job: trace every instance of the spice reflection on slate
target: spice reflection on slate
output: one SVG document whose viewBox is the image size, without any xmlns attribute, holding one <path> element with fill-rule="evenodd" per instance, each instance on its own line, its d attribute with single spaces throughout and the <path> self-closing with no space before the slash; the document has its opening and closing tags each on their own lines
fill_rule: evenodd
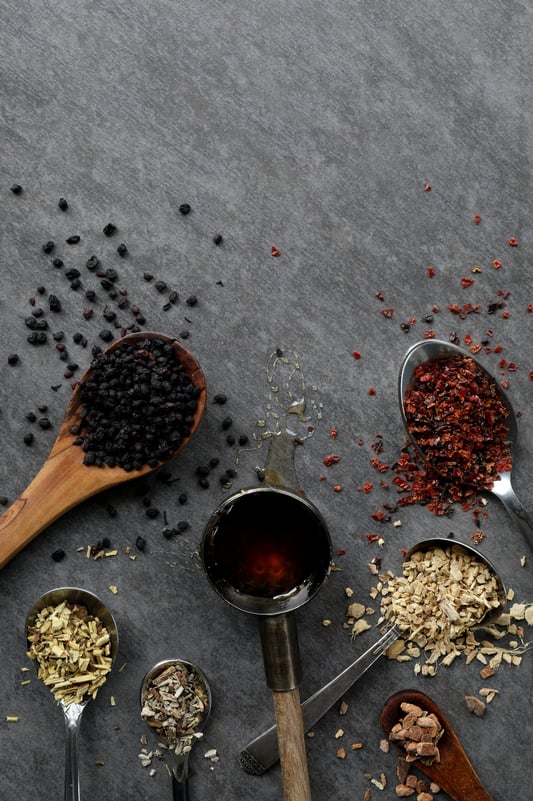
<svg viewBox="0 0 533 801">
<path fill-rule="evenodd" d="M 464 494 L 461 485 L 470 485 L 480 489 L 490 489 L 500 473 L 511 470 L 511 456 L 507 422 L 509 411 L 496 384 L 471 357 L 459 355 L 438 357 L 417 367 L 404 399 L 404 406 L 409 432 L 425 457 L 445 479 L 457 488 L 457 499 L 462 499 Z"/>
<path fill-rule="evenodd" d="M 111 353 L 97 352 L 92 364 L 92 373 L 80 383 L 81 403 L 78 422 L 69 428 L 76 437 L 74 443 L 84 450 L 84 465 L 119 466 L 128 471 L 139 469 L 145 465 L 152 467 L 171 457 L 191 431 L 201 389 L 191 381 L 177 357 L 171 343 L 158 339 L 148 339 L 130 343 L 124 343 Z"/>
</svg>

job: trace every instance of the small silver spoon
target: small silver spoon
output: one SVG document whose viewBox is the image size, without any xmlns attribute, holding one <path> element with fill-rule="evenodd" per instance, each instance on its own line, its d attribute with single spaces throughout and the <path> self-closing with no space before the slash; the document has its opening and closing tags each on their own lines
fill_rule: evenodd
<svg viewBox="0 0 533 801">
<path fill-rule="evenodd" d="M 181 659 L 167 659 L 157 663 L 146 673 L 142 682 L 140 695 L 141 713 L 145 706 L 150 689 L 154 687 L 154 681 L 169 668 L 176 666 L 179 670 L 181 665 L 188 673 L 188 679 L 196 683 L 198 690 L 204 700 L 204 708 L 202 713 L 198 715 L 199 720 L 194 729 L 194 734 L 200 734 L 205 726 L 210 715 L 212 704 L 212 696 L 209 684 L 204 674 L 196 665 Z M 178 749 L 167 740 L 169 748 L 171 777 L 172 781 L 172 801 L 188 801 L 189 797 L 188 779 L 189 775 L 188 762 L 190 751 L 190 747 L 178 753 Z M 163 732 L 152 727 L 144 716 L 143 717 L 153 733 L 157 733 L 159 739 L 165 740 Z M 191 742 L 191 747 L 194 742 L 194 737 Z"/>
<path fill-rule="evenodd" d="M 402 416 L 408 435 L 419 452 L 425 458 L 424 454 L 410 432 L 404 406 L 404 400 L 408 389 L 412 381 L 414 372 L 418 366 L 439 357 L 458 354 L 472 359 L 496 387 L 509 412 L 506 423 L 509 430 L 507 437 L 512 452 L 517 444 L 517 422 L 511 403 L 492 375 L 469 353 L 451 343 L 438 340 L 426 340 L 415 344 L 406 353 L 401 365 L 398 384 L 400 408 Z M 514 491 L 511 484 L 511 470 L 499 474 L 489 491 L 499 498 L 520 529 L 530 548 L 533 549 L 533 523 Z"/>
<path fill-rule="evenodd" d="M 393 625 L 381 638 L 332 680 L 307 699 L 302 705 L 302 712 L 305 731 L 310 730 L 373 664 L 403 634 L 399 626 Z M 240 764 L 246 772 L 256 775 L 264 773 L 276 763 L 279 757 L 277 747 L 277 729 L 275 725 L 249 743 L 240 753 Z M 472 546 L 458 542 L 450 538 L 431 538 L 418 543 L 409 550 L 405 558 L 408 561 L 416 551 L 426 551 L 433 547 L 445 548 L 452 545 L 461 549 L 487 565 L 497 581 L 499 605 L 488 611 L 476 627 L 484 627 L 499 617 L 503 610 L 506 602 L 506 591 L 497 571 L 488 559 Z"/>
<path fill-rule="evenodd" d="M 62 587 L 51 590 L 40 597 L 33 605 L 26 619 L 26 635 L 34 623 L 37 616 L 41 610 L 48 606 L 55 607 L 65 601 L 70 605 L 77 604 L 85 607 L 89 613 L 100 620 L 109 633 L 112 664 L 114 664 L 118 648 L 118 632 L 114 618 L 103 602 L 95 595 L 86 590 L 72 587 Z M 79 801 L 80 797 L 79 764 L 79 738 L 82 715 L 90 697 L 86 697 L 81 703 L 66 704 L 63 700 L 59 702 L 64 714 L 65 728 L 65 770 L 64 793 L 65 801 Z"/>
</svg>

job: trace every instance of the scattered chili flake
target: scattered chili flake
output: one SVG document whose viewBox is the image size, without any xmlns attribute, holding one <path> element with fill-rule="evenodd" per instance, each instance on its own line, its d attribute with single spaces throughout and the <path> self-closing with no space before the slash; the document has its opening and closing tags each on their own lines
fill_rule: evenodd
<svg viewBox="0 0 533 801">
<path fill-rule="evenodd" d="M 477 344 L 471 346 L 469 349 L 472 354 L 475 354 L 481 351 L 482 347 L 483 347 L 481 343 L 477 343 Z"/>
<path fill-rule="evenodd" d="M 333 488 L 334 492 L 341 492 L 342 490 L 342 486 L 340 485 L 335 485 Z"/>
<path fill-rule="evenodd" d="M 502 313 L 502 317 L 503 319 L 507 319 L 510 317 L 510 313 L 508 310 L 504 310 Z"/>
<path fill-rule="evenodd" d="M 371 518 L 378 522 L 383 522 L 385 519 L 385 513 L 381 510 L 377 510 L 377 511 L 371 514 Z"/>
<path fill-rule="evenodd" d="M 492 262 L 494 268 L 496 269 L 500 269 L 502 266 L 502 262 L 496 259 Z"/>
<path fill-rule="evenodd" d="M 281 252 L 277 247 L 273 246 L 272 246 L 271 250 L 271 254 L 273 257 L 277 257 L 281 256 Z"/>
<path fill-rule="evenodd" d="M 436 337 L 436 333 L 433 329 L 429 329 L 424 331 L 423 336 L 424 339 L 433 339 Z"/>
<path fill-rule="evenodd" d="M 431 264 L 428 268 L 428 274 L 429 278 L 431 278 L 435 276 L 435 269 Z"/>
<path fill-rule="evenodd" d="M 383 315 L 383 316 L 390 319 L 393 316 L 394 310 L 393 306 L 388 308 L 385 308 L 380 311 Z"/>
<path fill-rule="evenodd" d="M 373 533 L 366 533 L 366 538 L 369 543 L 379 541 L 380 537 L 380 535 Z"/>
<path fill-rule="evenodd" d="M 527 312 L 529 313 L 533 313 L 533 303 L 529 303 L 527 307 Z"/>
<path fill-rule="evenodd" d="M 467 288 L 471 286 L 472 286 L 475 281 L 475 279 L 467 277 L 462 277 L 461 280 L 461 284 L 462 288 Z"/>
<path fill-rule="evenodd" d="M 474 224 L 478 225 L 480 223 L 481 219 L 480 215 L 475 215 L 473 219 Z"/>
<path fill-rule="evenodd" d="M 415 368 L 412 382 L 404 398 L 404 406 L 409 432 L 429 462 L 452 487 L 454 499 L 462 501 L 472 493 L 467 488 L 490 489 L 500 472 L 510 471 L 512 462 L 507 436 L 508 409 L 496 385 L 476 362 L 466 355 L 455 355 L 438 357 Z"/>
<path fill-rule="evenodd" d="M 529 377 L 532 382 L 533 380 L 533 371 L 532 369 L 529 373 Z"/>
<path fill-rule="evenodd" d="M 331 439 L 335 440 L 336 439 L 338 434 L 338 430 L 334 428 L 330 430 L 330 435 Z"/>
<path fill-rule="evenodd" d="M 362 357 L 360 353 L 356 351 L 353 351 L 353 357 L 357 360 L 361 359 Z"/>
<path fill-rule="evenodd" d="M 471 345 L 471 344 L 473 341 L 473 339 L 471 335 L 470 334 L 466 334 L 464 338 L 464 341 L 467 346 Z"/>
<path fill-rule="evenodd" d="M 410 326 L 412 326 L 417 322 L 416 318 L 410 318 L 409 321 L 408 320 Z"/>
<path fill-rule="evenodd" d="M 323 464 L 327 467 L 329 467 L 340 462 L 341 458 L 339 455 L 334 454 L 330 454 L 323 459 Z"/>
<path fill-rule="evenodd" d="M 514 247 L 518 245 L 518 240 L 514 237 L 510 237 L 508 240 L 508 242 L 509 246 Z"/>
<path fill-rule="evenodd" d="M 382 473 L 386 472 L 389 468 L 388 464 L 380 461 L 377 457 L 372 457 L 370 461 L 371 466 L 379 472 Z"/>
<path fill-rule="evenodd" d="M 376 292 L 375 297 L 382 302 L 384 302 L 384 297 L 380 290 L 379 292 Z"/>
<path fill-rule="evenodd" d="M 431 185 L 429 183 L 425 182 L 424 185 L 424 190 L 427 192 L 431 191 Z"/>
<path fill-rule="evenodd" d="M 342 548 L 339 548 L 336 553 L 338 554 L 336 555 L 342 556 L 346 554 L 346 549 Z"/>
<path fill-rule="evenodd" d="M 508 379 L 504 379 L 500 382 L 503 389 L 508 389 L 509 385 L 509 381 Z"/>
<path fill-rule="evenodd" d="M 376 395 L 376 391 L 374 387 L 370 387 L 368 390 L 368 395 L 372 396 Z"/>
<path fill-rule="evenodd" d="M 368 494 L 372 491 L 373 487 L 373 486 L 372 482 L 365 482 L 362 487 L 358 487 L 358 492 L 362 492 L 363 493 Z"/>
</svg>

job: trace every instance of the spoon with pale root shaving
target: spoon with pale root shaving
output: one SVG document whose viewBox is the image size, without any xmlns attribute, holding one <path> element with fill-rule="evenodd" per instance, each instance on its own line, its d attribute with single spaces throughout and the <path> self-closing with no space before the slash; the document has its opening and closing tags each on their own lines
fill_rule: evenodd
<svg viewBox="0 0 533 801">
<path fill-rule="evenodd" d="M 507 409 L 506 427 L 508 428 L 507 438 L 511 455 L 517 443 L 517 423 L 515 414 L 511 403 L 492 375 L 469 353 L 451 343 L 438 340 L 424 340 L 412 346 L 405 355 L 400 368 L 398 387 L 400 408 L 404 424 L 410 438 L 420 454 L 426 461 L 428 457 L 412 432 L 410 421 L 406 413 L 405 404 L 406 395 L 411 388 L 415 371 L 419 366 L 447 356 L 462 356 L 466 359 L 471 359 L 494 386 Z M 497 474 L 491 486 L 477 486 L 477 490 L 487 490 L 499 498 L 519 528 L 530 548 L 533 549 L 533 522 L 515 493 L 511 483 L 511 469 Z M 435 470 L 439 471 L 438 465 L 431 463 Z"/>
<path fill-rule="evenodd" d="M 141 715 L 153 733 L 166 743 L 168 750 L 172 783 L 172 801 L 189 801 L 189 772 L 188 763 L 190 752 L 195 742 L 201 738 L 203 730 L 211 713 L 212 701 L 211 689 L 205 676 L 199 668 L 191 663 L 181 659 L 168 659 L 155 664 L 146 674 L 142 682 L 140 695 Z M 173 721 L 172 731 L 168 724 L 168 719 Z"/>
<path fill-rule="evenodd" d="M 392 645 L 402 634 L 402 629 L 396 622 L 382 637 L 332 680 L 317 691 L 302 704 L 302 713 L 305 731 L 311 729 L 345 694 L 353 685 Z M 418 543 L 408 551 L 404 561 L 409 561 L 414 554 L 436 548 L 442 549 L 452 546 L 460 552 L 471 556 L 486 566 L 495 580 L 497 588 L 497 604 L 487 609 L 483 617 L 476 623 L 476 627 L 485 627 L 496 620 L 501 614 L 506 604 L 506 591 L 497 571 L 490 561 L 475 548 L 469 545 L 445 538 L 431 538 Z M 240 751 L 240 765 L 246 772 L 256 775 L 264 773 L 276 763 L 279 757 L 277 746 L 277 727 L 274 725 L 250 742 Z"/>
<path fill-rule="evenodd" d="M 102 491 L 135 478 L 146 475 L 162 465 L 162 460 L 155 467 L 147 464 L 136 470 L 128 471 L 119 466 L 88 466 L 83 463 L 84 453 L 82 448 L 74 444 L 76 437 L 71 430 L 73 423 L 77 422 L 81 401 L 80 385 L 94 373 L 91 366 L 77 383 L 70 399 L 56 440 L 46 461 L 30 484 L 13 504 L 0 518 L 0 569 L 35 537 L 62 515 L 83 501 Z M 113 343 L 104 353 L 111 354 L 123 345 L 139 343 L 148 340 L 158 340 L 172 345 L 176 358 L 198 393 L 193 422 L 187 436 L 183 437 L 179 445 L 171 454 L 171 459 L 190 441 L 202 418 L 206 403 L 206 382 L 200 366 L 192 354 L 176 339 L 163 334 L 151 332 L 140 332 L 127 335 Z"/>
<path fill-rule="evenodd" d="M 458 738 L 451 724 L 437 704 L 424 693 L 414 690 L 405 690 L 395 694 L 387 700 L 381 713 L 381 726 L 388 736 L 404 714 L 402 704 L 414 705 L 429 714 L 435 715 L 444 731 L 438 742 L 439 759 L 432 760 L 416 759 L 412 764 L 440 787 L 454 801 L 494 801 L 492 797 L 483 785 Z"/>
<path fill-rule="evenodd" d="M 26 619 L 26 635 L 29 649 L 28 654 L 34 663 L 40 678 L 50 687 L 63 711 L 65 727 L 65 764 L 64 801 L 80 801 L 79 758 L 79 744 L 82 715 L 87 704 L 94 697 L 114 665 L 118 649 L 118 630 L 112 614 L 101 600 L 87 590 L 71 587 L 64 587 L 51 590 L 40 597 L 33 605 Z M 88 614 L 87 618 L 98 631 L 98 641 L 94 640 L 92 633 L 84 625 L 79 640 L 69 642 L 66 647 L 71 649 L 72 656 L 75 647 L 79 647 L 81 652 L 87 641 L 94 647 L 88 661 L 94 665 L 82 672 L 82 667 L 73 668 L 61 682 L 57 680 L 55 663 L 59 661 L 53 653 L 49 658 L 42 649 L 47 621 L 52 621 L 50 631 L 55 627 L 54 612 L 65 603 L 72 611 L 72 615 L 82 621 L 86 619 L 84 609 Z M 47 610 L 46 621 L 42 615 L 43 610 Z M 62 616 L 58 610 L 57 619 Z M 73 664 L 79 665 L 79 660 Z M 63 685 L 69 685 L 64 690 Z"/>
</svg>

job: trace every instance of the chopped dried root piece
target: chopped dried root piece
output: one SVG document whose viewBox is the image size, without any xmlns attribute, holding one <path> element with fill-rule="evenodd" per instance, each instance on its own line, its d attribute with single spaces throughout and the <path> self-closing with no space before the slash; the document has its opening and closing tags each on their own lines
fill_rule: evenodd
<svg viewBox="0 0 533 801">
<path fill-rule="evenodd" d="M 465 700 L 466 704 L 468 710 L 477 716 L 481 717 L 485 714 L 486 708 L 486 704 L 478 698 L 474 696 L 465 696 Z"/>
</svg>

